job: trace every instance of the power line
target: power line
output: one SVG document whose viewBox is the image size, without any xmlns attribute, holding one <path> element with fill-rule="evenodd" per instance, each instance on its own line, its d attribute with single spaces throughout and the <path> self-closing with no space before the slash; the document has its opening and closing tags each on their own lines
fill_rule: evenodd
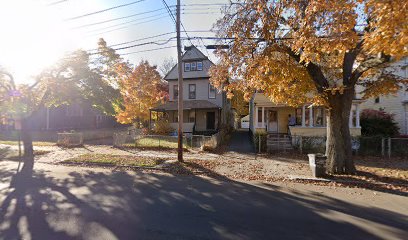
<svg viewBox="0 0 408 240">
<path fill-rule="evenodd" d="M 73 29 L 77 29 L 94 26 L 119 20 L 130 18 L 150 13 L 157 12 L 164 10 L 168 10 L 166 9 L 168 8 L 164 7 L 162 8 L 161 8 L 149 11 L 142 12 L 121 17 L 105 20 L 88 24 L 81 25 L 76 27 L 71 28 Z M 192 9 L 184 8 L 182 9 L 183 11 L 188 10 L 188 11 L 205 10 L 211 10 L 215 8 L 213 8 L 207 7 L 209 8 L 190 8 Z M 216 12 L 208 12 L 211 13 L 218 13 Z M 172 8 L 172 6 L 169 7 Z M 191 14 L 193 14 L 192 12 Z"/>
<path fill-rule="evenodd" d="M 98 22 L 87 24 L 75 27 L 72 29 L 77 29 L 87 27 L 98 25 L 110 22 L 124 19 L 133 17 L 142 15 L 159 11 L 166 9 L 164 8 L 159 8 L 161 9 L 157 9 L 149 11 L 138 13 L 122 17 L 114 18 L 115 19 L 110 19 Z"/>
<path fill-rule="evenodd" d="M 101 13 L 115 9 L 128 6 L 145 1 L 146 0 L 137 0 L 139 1 L 135 1 L 125 4 L 119 5 L 105 9 L 93 12 L 78 16 L 66 19 L 64 20 L 66 21 L 75 20 L 81 18 L 86 17 L 97 14 Z"/>
<path fill-rule="evenodd" d="M 47 6 L 52 6 L 60 4 L 69 1 L 67 0 L 61 0 L 57 1 L 47 4 Z"/>
<path fill-rule="evenodd" d="M 138 25 L 146 23 L 151 22 L 162 19 L 167 17 L 169 16 L 164 16 L 156 18 L 150 20 L 137 23 L 122 27 L 113 29 L 111 30 L 106 31 L 93 34 L 87 36 L 92 36 L 108 33 L 119 30 L 124 29 L 129 27 Z"/>
<path fill-rule="evenodd" d="M 177 24 L 176 20 L 169 7 L 166 1 L 164 0 L 162 0 L 163 3 L 167 11 L 174 23 L 174 24 L 178 25 Z"/>
<path fill-rule="evenodd" d="M 155 44 L 156 45 L 164 45 L 175 39 L 175 37 L 171 37 L 171 38 L 164 40 L 160 40 L 148 42 L 140 43 L 141 44 L 136 44 L 129 46 L 122 47 L 113 49 L 111 50 L 118 51 L 131 48 L 138 47 L 142 46 Z M 94 55 L 106 52 L 109 52 L 107 51 L 97 51 L 99 52 L 89 53 L 89 55 Z M 162 42 L 157 42 L 160 41 Z"/>
<path fill-rule="evenodd" d="M 171 46 L 158 48 L 145 50 L 139 51 L 131 52 L 120 54 L 122 56 L 133 54 L 145 52 L 156 51 L 156 50 L 167 49 L 177 47 L 176 45 L 173 45 Z"/>
<path fill-rule="evenodd" d="M 86 32 L 89 33 L 90 33 L 102 31 L 108 29 L 117 27 L 125 25 L 130 23 L 134 23 L 139 21 L 143 22 L 147 21 L 147 19 L 155 18 L 161 16 L 166 15 L 166 13 L 160 13 L 162 14 L 157 14 L 150 16 L 145 17 L 132 20 L 116 24 L 108 26 L 102 28 L 94 29 Z M 142 21 L 143 20 L 145 21 Z"/>
</svg>

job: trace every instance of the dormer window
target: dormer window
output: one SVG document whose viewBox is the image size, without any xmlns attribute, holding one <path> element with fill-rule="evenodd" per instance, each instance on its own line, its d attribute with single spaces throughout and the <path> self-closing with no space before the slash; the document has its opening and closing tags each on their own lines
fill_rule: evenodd
<svg viewBox="0 0 408 240">
<path fill-rule="evenodd" d="M 184 63 L 184 70 L 185 72 L 196 71 L 202 71 L 203 69 L 203 63 L 202 61 L 199 61 L 195 62 L 188 62 Z"/>
<path fill-rule="evenodd" d="M 202 71 L 203 69 L 203 62 L 197 62 L 197 71 Z"/>
<path fill-rule="evenodd" d="M 191 64 L 189 63 L 184 63 L 184 71 L 187 72 L 191 71 Z"/>
</svg>

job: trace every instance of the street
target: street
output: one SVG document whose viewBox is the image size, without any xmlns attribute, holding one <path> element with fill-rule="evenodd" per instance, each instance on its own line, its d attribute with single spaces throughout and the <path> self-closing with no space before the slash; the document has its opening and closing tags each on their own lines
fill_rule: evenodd
<svg viewBox="0 0 408 240">
<path fill-rule="evenodd" d="M 153 172 L 115 171 L 104 169 L 59 166 L 37 163 L 32 174 L 23 172 L 16 175 L 17 162 L 0 161 L 0 239 L 130 239 L 404 239 L 408 234 L 408 197 L 361 189 L 327 187 L 289 183 L 250 183 L 196 176 L 179 176 Z"/>
</svg>

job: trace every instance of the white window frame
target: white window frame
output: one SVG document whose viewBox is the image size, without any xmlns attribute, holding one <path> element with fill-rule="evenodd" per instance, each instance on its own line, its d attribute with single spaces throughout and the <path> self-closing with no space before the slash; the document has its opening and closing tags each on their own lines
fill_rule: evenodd
<svg viewBox="0 0 408 240">
<path fill-rule="evenodd" d="M 184 71 L 186 72 L 190 72 L 191 70 L 191 64 L 189 63 L 184 63 Z"/>
<path fill-rule="evenodd" d="M 200 61 L 196 63 L 197 67 L 197 71 L 202 71 L 203 69 L 203 63 L 204 62 Z"/>
<path fill-rule="evenodd" d="M 191 68 L 190 66 L 191 71 L 197 71 L 197 62 L 191 62 Z"/>
<path fill-rule="evenodd" d="M 208 84 L 208 98 L 211 99 L 216 99 L 216 91 L 215 87 L 214 87 L 210 84 Z M 213 89 L 214 93 L 213 98 L 211 95 L 211 89 Z"/>
<path fill-rule="evenodd" d="M 189 93 L 188 97 L 189 95 L 189 99 L 196 99 L 196 84 L 189 84 L 188 87 Z M 194 97 L 190 97 L 192 96 L 189 94 L 193 93 L 194 92 Z M 194 91 L 192 91 L 191 92 L 191 87 L 194 87 Z"/>
</svg>

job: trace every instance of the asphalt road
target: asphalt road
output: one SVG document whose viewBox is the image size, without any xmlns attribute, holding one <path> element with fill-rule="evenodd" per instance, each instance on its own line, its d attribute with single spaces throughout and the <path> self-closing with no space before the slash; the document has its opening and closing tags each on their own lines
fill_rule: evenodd
<svg viewBox="0 0 408 240">
<path fill-rule="evenodd" d="M 33 173 L 15 174 L 16 163 L 0 162 L 0 239 L 50 239 L 54 240 L 73 239 L 255 239 L 405 239 L 408 235 L 408 204 L 407 197 L 365 190 L 322 187 L 288 183 L 266 184 L 254 184 L 212 179 L 193 176 L 175 176 L 167 174 L 113 171 L 37 164 Z"/>
</svg>

